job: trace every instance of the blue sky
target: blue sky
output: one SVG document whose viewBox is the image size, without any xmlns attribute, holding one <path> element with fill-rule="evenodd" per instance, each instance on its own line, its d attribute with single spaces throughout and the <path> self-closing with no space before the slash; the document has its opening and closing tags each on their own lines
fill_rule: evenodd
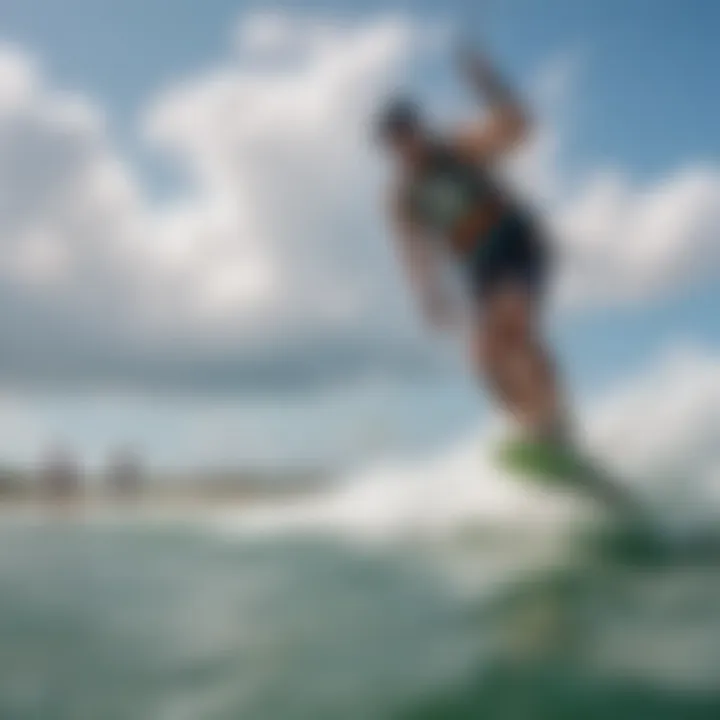
<svg viewBox="0 0 720 720">
<path fill-rule="evenodd" d="M 353 27 L 399 11 L 409 22 L 462 24 L 477 28 L 512 76 L 528 90 L 542 67 L 558 58 L 571 58 L 575 73 L 560 134 L 562 152 L 558 162 L 570 190 L 607 167 L 621 174 L 638 202 L 686 170 L 718 172 L 720 103 L 716 90 L 720 53 L 715 32 L 720 25 L 720 5 L 702 0 L 606 0 L 489 0 L 483 4 L 466 2 L 356 3 L 337 2 L 254 4 L 214 0 L 63 0 L 0 2 L 0 39 L 41 60 L 47 86 L 80 92 L 105 114 L 109 128 L 107 142 L 130 170 L 147 204 L 170 202 L 185 184 L 177 172 L 176 158 L 153 147 L 143 129 L 150 108 L 162 102 L 169 88 L 184 88 L 188 78 L 203 78 L 225 63 L 239 19 L 259 11 L 288 9 L 294 16 L 331 18 Z M 177 452 L 177 435 L 190 432 L 198 414 L 237 428 L 227 440 L 177 457 L 182 463 L 222 456 L 222 461 L 308 461 L 328 455 L 333 461 L 360 456 L 372 443 L 414 447 L 440 443 L 475 424 L 485 408 L 459 367 L 415 381 L 398 380 L 378 368 L 373 352 L 368 351 L 368 373 L 339 386 L 330 383 L 292 390 L 265 384 L 259 391 L 237 382 L 208 397 L 181 386 L 160 391 L 142 382 L 118 410 L 116 388 L 36 385 L 22 391 L 20 400 L 31 427 L 21 453 L 32 454 L 43 437 L 62 436 L 96 456 L 112 443 L 137 438 L 159 462 L 171 463 Z M 720 353 L 718 252 L 700 267 L 633 302 L 615 302 L 611 288 L 604 300 L 555 317 L 552 331 L 574 386 L 583 394 L 599 394 L 627 376 L 641 372 L 669 347 L 689 345 Z M 411 75 L 413 85 L 428 103 L 459 95 L 447 65 L 435 59 Z M 180 335 L 152 361 L 162 370 L 162 358 L 201 355 L 196 339 L 186 344 Z M 367 440 L 365 426 L 388 424 L 385 441 Z M 15 375 L 9 373 L 4 383 L 15 398 Z M 211 374 L 218 365 L 216 358 L 196 371 Z M 386 328 L 374 342 L 381 343 L 390 336 Z M 107 347 L 125 347 L 122 337 Z M 653 207 L 662 214 L 662 196 Z M 67 363 L 77 362 L 77 354 L 69 353 Z M 621 242 L 633 243 L 632 231 Z"/>
<path fill-rule="evenodd" d="M 224 0 L 127 0 L 121 4 L 106 0 L 66 0 L 61 4 L 45 0 L 0 3 L 0 20 L 4 38 L 35 49 L 61 84 L 80 88 L 101 99 L 116 120 L 119 132 L 127 132 L 139 107 L 162 86 L 180 76 L 197 72 L 222 54 L 234 21 L 244 12 L 271 7 L 321 11 L 353 17 L 396 9 L 416 15 L 457 23 L 475 22 L 514 73 L 528 75 L 536 64 L 561 50 L 578 48 L 587 59 L 583 74 L 582 142 L 577 149 L 584 159 L 620 162 L 642 176 L 691 159 L 718 158 L 720 143 L 716 130 L 720 114 L 719 100 L 713 89 L 714 70 L 720 63 L 716 32 L 720 19 L 720 8 L 705 0 L 690 0 L 680 3 L 669 0 L 608 0 L 599 4 L 588 0 L 492 0 L 481 2 L 444 2 L 368 3 L 332 2 L 247 3 Z"/>
</svg>

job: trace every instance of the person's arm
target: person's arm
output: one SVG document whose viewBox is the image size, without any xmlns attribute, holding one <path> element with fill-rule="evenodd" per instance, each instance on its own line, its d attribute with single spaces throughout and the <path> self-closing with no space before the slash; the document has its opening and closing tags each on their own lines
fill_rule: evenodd
<svg viewBox="0 0 720 720">
<path fill-rule="evenodd" d="M 487 105 L 487 113 L 485 117 L 460 129 L 454 139 L 454 145 L 465 155 L 475 160 L 486 161 L 499 157 L 515 148 L 529 133 L 530 125 L 527 115 L 520 101 L 504 81 L 485 56 L 462 49 L 461 54 L 461 64 L 466 78 Z"/>
<path fill-rule="evenodd" d="M 391 205 L 391 225 L 402 264 L 412 290 L 419 302 L 423 316 L 431 324 L 437 326 L 445 325 L 448 320 L 448 309 L 438 286 L 438 258 L 436 250 L 416 222 L 407 206 L 403 192 L 397 190 L 392 194 Z"/>
</svg>

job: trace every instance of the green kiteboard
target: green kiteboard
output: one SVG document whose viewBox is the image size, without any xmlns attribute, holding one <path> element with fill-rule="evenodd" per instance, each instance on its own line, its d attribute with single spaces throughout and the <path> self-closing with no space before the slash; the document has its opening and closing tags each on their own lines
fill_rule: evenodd
<svg viewBox="0 0 720 720">
<path fill-rule="evenodd" d="M 627 489 L 626 485 L 571 445 L 520 439 L 505 441 L 499 448 L 498 459 L 502 466 L 530 481 L 539 482 L 549 487 L 567 489 L 587 497 L 605 506 L 617 522 L 596 538 L 594 544 L 616 558 L 647 563 L 717 561 L 720 557 L 720 533 L 707 531 L 681 538 L 668 534 L 648 510 L 646 506 Z"/>
<path fill-rule="evenodd" d="M 591 472 L 594 468 L 578 453 L 572 448 L 553 443 L 520 439 L 506 441 L 501 445 L 499 453 L 499 460 L 504 467 L 554 485 L 575 485 L 581 482 L 581 478 Z"/>
<path fill-rule="evenodd" d="M 626 518 L 645 519 L 645 513 L 639 504 L 625 488 L 623 484 L 617 481 L 596 462 L 588 458 L 572 445 L 542 441 L 522 439 L 514 439 L 505 442 L 499 447 L 498 459 L 502 466 L 528 479 L 538 481 L 549 486 L 574 490 L 590 496 Z"/>
</svg>

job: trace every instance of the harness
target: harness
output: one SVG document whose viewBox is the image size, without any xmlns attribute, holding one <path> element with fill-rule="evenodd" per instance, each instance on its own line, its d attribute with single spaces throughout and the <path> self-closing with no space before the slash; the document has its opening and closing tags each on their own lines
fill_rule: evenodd
<svg viewBox="0 0 720 720">
<path fill-rule="evenodd" d="M 413 214 L 429 229 L 445 236 L 451 236 L 475 216 L 492 214 L 493 205 L 500 205 L 500 193 L 485 171 L 480 167 L 459 157 L 446 147 L 437 146 L 432 149 L 431 154 L 422 170 L 410 180 L 407 192 L 408 203 Z M 477 228 L 480 235 L 491 228 Z"/>
</svg>

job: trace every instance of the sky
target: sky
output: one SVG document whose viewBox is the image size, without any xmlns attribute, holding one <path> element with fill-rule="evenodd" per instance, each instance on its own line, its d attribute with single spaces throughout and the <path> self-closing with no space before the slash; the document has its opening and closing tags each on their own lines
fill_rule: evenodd
<svg viewBox="0 0 720 720">
<path fill-rule="evenodd" d="M 658 376 L 657 395 L 667 391 L 666 359 L 687 352 L 698 361 L 673 364 L 686 374 L 720 364 L 720 139 L 720 101 L 715 90 L 720 51 L 712 31 L 720 25 L 720 7 L 704 0 L 488 0 L 484 2 L 343 2 L 243 3 L 224 0 L 0 0 L 0 329 L 0 455 L 11 462 L 34 460 L 49 443 L 65 442 L 94 463 L 116 444 L 135 443 L 158 465 L 362 463 L 375 454 L 424 450 L 477 427 L 489 411 L 467 370 L 459 344 L 427 334 L 417 319 L 391 249 L 382 213 L 385 166 L 368 138 L 368 118 L 389 93 L 405 87 L 418 96 L 438 123 L 448 124 L 475 112 L 472 99 L 452 70 L 452 41 L 458 29 L 488 48 L 525 96 L 538 123 L 536 138 L 507 169 L 520 191 L 545 212 L 562 257 L 551 320 L 552 337 L 579 403 Z M 703 370 L 712 385 L 720 376 Z"/>
</svg>

